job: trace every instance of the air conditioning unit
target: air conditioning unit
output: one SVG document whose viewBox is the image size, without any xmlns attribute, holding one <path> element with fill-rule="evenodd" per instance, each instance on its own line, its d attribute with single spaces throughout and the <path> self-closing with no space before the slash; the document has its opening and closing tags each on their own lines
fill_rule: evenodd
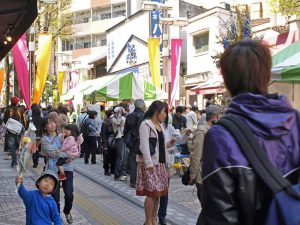
<svg viewBox="0 0 300 225">
<path fill-rule="evenodd" d="M 284 33 L 288 32 L 289 28 L 288 22 L 288 18 L 280 13 L 276 13 L 271 16 L 270 21 L 272 30 L 273 30 L 280 33 Z"/>
</svg>

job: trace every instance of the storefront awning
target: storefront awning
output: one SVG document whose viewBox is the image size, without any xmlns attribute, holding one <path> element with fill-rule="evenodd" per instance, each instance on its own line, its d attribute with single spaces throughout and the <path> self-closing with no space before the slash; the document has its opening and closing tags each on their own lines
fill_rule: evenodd
<svg viewBox="0 0 300 225">
<path fill-rule="evenodd" d="M 211 79 L 191 89 L 195 94 L 214 94 L 221 93 L 225 92 L 224 82 L 222 76 L 220 75 L 216 75 Z"/>
<path fill-rule="evenodd" d="M 1 61 L 14 45 L 21 37 L 27 30 L 33 22 L 37 16 L 37 0 L 1 0 L 0 15 L 0 59 Z M 11 41 L 7 41 L 7 36 L 11 36 Z"/>
<path fill-rule="evenodd" d="M 272 71 L 272 75 L 271 79 L 274 81 L 300 81 L 300 40 L 299 40 L 279 52 L 272 57 L 272 65 L 273 63 Z"/>
</svg>

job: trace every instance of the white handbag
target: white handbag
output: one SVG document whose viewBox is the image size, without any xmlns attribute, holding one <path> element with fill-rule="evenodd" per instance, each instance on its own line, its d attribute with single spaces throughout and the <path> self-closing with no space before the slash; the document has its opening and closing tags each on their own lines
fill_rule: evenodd
<svg viewBox="0 0 300 225">
<path fill-rule="evenodd" d="M 18 121 L 14 119 L 10 118 L 9 118 L 6 124 L 6 129 L 10 132 L 16 134 L 20 134 L 22 132 L 23 128 L 22 122 L 21 124 L 19 121 Z"/>
</svg>

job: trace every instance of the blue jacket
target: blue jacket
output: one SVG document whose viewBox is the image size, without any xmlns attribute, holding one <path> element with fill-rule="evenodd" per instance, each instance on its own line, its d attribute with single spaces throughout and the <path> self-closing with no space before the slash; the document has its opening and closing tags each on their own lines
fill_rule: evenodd
<svg viewBox="0 0 300 225">
<path fill-rule="evenodd" d="M 57 207 L 57 205 L 53 197 L 49 195 L 49 196 L 44 197 L 39 190 L 29 190 L 31 191 L 26 190 L 23 184 L 21 184 L 19 189 L 18 192 L 24 203 L 26 207 L 26 225 L 52 225 L 54 222 L 54 225 L 62 225 L 62 221 L 59 213 Z"/>
<path fill-rule="evenodd" d="M 203 190 L 202 197 L 202 211 L 197 224 L 206 225 L 251 225 L 264 224 L 268 207 L 272 198 L 272 193 L 257 176 L 255 172 L 241 151 L 237 143 L 228 131 L 223 127 L 219 125 L 214 125 L 207 133 L 204 144 L 202 164 Z M 263 150 L 266 152 L 270 160 L 277 169 L 288 179 L 293 183 L 298 182 L 298 178 L 300 162 L 300 139 L 298 115 L 284 96 L 272 95 L 265 96 L 255 94 L 245 93 L 237 96 L 233 99 L 226 112 L 240 116 L 246 122 L 253 132 Z"/>
</svg>

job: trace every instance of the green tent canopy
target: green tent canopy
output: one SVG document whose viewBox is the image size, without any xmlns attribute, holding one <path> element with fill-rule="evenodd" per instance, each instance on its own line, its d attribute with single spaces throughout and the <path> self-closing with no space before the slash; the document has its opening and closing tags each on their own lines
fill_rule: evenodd
<svg viewBox="0 0 300 225">
<path fill-rule="evenodd" d="M 161 99 L 167 99 L 167 94 L 160 89 L 155 86 L 150 82 L 140 77 L 136 74 L 132 72 L 131 73 L 104 76 L 93 80 L 88 80 L 84 82 L 76 87 L 70 90 L 64 95 L 59 99 L 64 100 L 81 99 L 85 96 L 90 95 L 94 95 L 101 98 L 101 100 L 110 100 L 137 99 L 152 100 Z"/>
<path fill-rule="evenodd" d="M 299 40 L 279 52 L 272 57 L 272 65 L 273 63 L 272 71 L 272 75 L 271 79 L 274 81 L 300 81 L 300 40 Z"/>
<path fill-rule="evenodd" d="M 107 100 L 112 100 L 135 99 L 153 100 L 160 99 L 167 99 L 167 94 L 155 86 L 150 82 L 140 77 L 136 74 L 132 72 L 120 75 L 114 75 L 109 81 L 105 82 L 94 82 L 93 86 L 87 89 L 82 93 L 85 95 L 89 95 L 93 93 L 96 95 L 101 95 Z"/>
</svg>

